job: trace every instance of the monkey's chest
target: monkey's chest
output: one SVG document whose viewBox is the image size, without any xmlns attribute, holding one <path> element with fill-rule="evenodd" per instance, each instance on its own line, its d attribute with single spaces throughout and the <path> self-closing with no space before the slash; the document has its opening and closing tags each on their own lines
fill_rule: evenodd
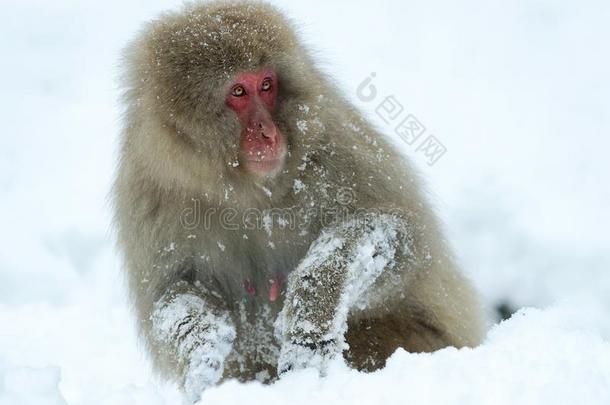
<svg viewBox="0 0 610 405">
<path fill-rule="evenodd" d="M 247 236 L 231 239 L 232 234 L 225 234 L 223 240 L 223 251 L 215 249 L 216 245 L 211 241 L 207 250 L 212 252 L 211 259 L 208 263 L 213 266 L 201 266 L 205 269 L 213 269 L 221 283 L 229 284 L 225 291 L 230 291 L 232 296 L 226 298 L 231 299 L 238 298 L 261 303 L 275 303 L 281 300 L 288 275 L 295 269 L 306 254 L 310 243 L 305 237 L 297 238 L 293 235 L 289 235 L 290 230 L 261 230 L 254 230 L 243 234 Z M 233 243 L 225 243 L 231 240 Z"/>
</svg>

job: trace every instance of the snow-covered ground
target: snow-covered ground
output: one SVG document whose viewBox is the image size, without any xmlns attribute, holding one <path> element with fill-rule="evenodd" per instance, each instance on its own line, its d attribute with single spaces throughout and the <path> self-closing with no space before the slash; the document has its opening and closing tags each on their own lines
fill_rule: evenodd
<svg viewBox="0 0 610 405">
<path fill-rule="evenodd" d="M 448 149 L 435 166 L 428 166 L 422 152 L 393 136 L 424 174 L 464 269 L 476 283 L 490 309 L 504 302 L 516 308 L 532 305 L 491 330 L 483 346 L 470 350 L 446 349 L 433 354 L 418 355 L 397 351 L 383 371 L 363 375 L 336 363 L 322 380 L 311 369 L 291 374 L 272 386 L 228 382 L 205 393 L 202 404 L 350 403 L 379 404 L 432 403 L 610 404 L 610 190 L 608 149 L 610 145 L 610 52 L 610 4 L 606 1 L 517 0 L 513 1 L 466 0 L 459 2 L 422 0 L 302 1 L 274 1 L 300 23 L 302 34 L 326 69 L 358 107 L 391 136 L 392 130 L 374 112 L 385 96 L 392 95 Z M 41 404 L 178 404 L 176 389 L 156 382 L 136 341 L 112 236 L 107 196 L 115 161 L 119 115 L 116 82 L 119 50 L 143 22 L 162 10 L 178 6 L 178 1 L 81 1 L 3 0 L 0 6 L 0 120 L 0 400 L 0 405 Z M 368 103 L 358 99 L 355 88 L 374 71 L 378 98 Z"/>
</svg>

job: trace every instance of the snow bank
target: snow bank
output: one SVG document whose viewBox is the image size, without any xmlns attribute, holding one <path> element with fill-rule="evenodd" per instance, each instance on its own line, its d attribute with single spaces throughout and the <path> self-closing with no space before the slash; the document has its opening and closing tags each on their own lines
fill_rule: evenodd
<svg viewBox="0 0 610 405">
<path fill-rule="evenodd" d="M 460 349 L 448 348 L 432 354 L 411 354 L 399 349 L 390 359 L 384 369 L 368 374 L 349 369 L 339 359 L 331 362 L 326 378 L 320 378 L 314 369 L 291 372 L 269 387 L 256 382 L 246 384 L 230 381 L 205 392 L 199 404 L 249 404 L 254 405 L 331 403 L 336 405 L 349 404 L 482 404 L 552 404 L 556 405 L 580 403 L 591 405 L 610 403 L 610 342 L 603 339 L 596 322 L 596 316 L 586 316 L 586 309 L 567 304 L 543 310 L 525 308 L 492 329 L 483 345 L 474 349 Z M 134 385 L 128 378 L 115 386 L 103 380 L 93 381 L 82 387 L 82 401 L 68 402 L 60 395 L 60 371 L 58 367 L 29 368 L 9 366 L 0 362 L 0 405 L 51 405 L 71 403 L 120 405 L 125 404 L 175 404 L 180 398 L 174 387 L 155 385 L 153 379 L 143 385 Z M 87 370 L 88 358 L 82 357 L 78 366 L 82 370 Z M 103 395 L 99 395 L 99 388 L 107 390 Z"/>
<path fill-rule="evenodd" d="M 351 370 L 338 361 L 332 364 L 327 377 L 321 378 L 311 369 L 291 373 L 272 386 L 264 386 L 257 383 L 243 384 L 228 382 L 205 393 L 200 404 L 315 404 L 459 404 L 537 404 L 571 404 L 580 403 L 589 405 L 610 403 L 610 343 L 603 340 L 590 321 L 583 319 L 582 313 L 572 308 L 561 307 L 545 310 L 529 309 L 521 310 L 510 319 L 493 328 L 483 345 L 475 349 L 445 349 L 432 354 L 411 354 L 399 349 L 389 360 L 386 367 L 374 373 L 366 374 Z"/>
<path fill-rule="evenodd" d="M 48 367 L 38 368 L 20 367 L 3 369 L 0 365 L 0 375 L 2 384 L 0 386 L 0 405 L 65 405 L 66 403 L 60 393 L 58 385 L 60 378 L 60 371 L 58 367 Z"/>
</svg>

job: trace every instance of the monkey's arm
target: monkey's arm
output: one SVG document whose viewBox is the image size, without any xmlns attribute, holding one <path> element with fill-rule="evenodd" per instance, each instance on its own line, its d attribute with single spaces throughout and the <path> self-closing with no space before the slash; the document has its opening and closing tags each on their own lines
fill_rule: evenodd
<svg viewBox="0 0 610 405">
<path fill-rule="evenodd" d="M 195 402 L 206 388 L 216 384 L 222 377 L 225 357 L 230 353 L 235 335 L 235 329 L 228 312 L 215 303 L 212 295 L 184 281 L 180 281 L 167 290 L 155 304 L 150 318 L 151 324 L 151 335 L 155 348 L 163 353 L 156 353 L 171 364 L 170 368 L 178 372 L 177 376 L 189 400 Z"/>
<path fill-rule="evenodd" d="M 407 230 L 403 220 L 387 215 L 376 214 L 355 218 L 323 231 L 319 238 L 312 244 L 305 258 L 293 273 L 289 275 L 285 304 L 276 326 L 281 337 L 282 346 L 278 367 L 279 373 L 290 369 L 314 366 L 323 371 L 325 361 L 341 353 L 346 347 L 344 336 L 347 329 L 348 311 L 362 302 L 363 294 L 372 286 L 382 273 L 393 270 L 397 255 L 408 255 Z"/>
</svg>

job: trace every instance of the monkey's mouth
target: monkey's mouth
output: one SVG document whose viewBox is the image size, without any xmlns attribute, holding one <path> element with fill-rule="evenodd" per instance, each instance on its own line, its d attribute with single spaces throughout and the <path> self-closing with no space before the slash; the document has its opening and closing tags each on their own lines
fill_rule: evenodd
<svg viewBox="0 0 610 405">
<path fill-rule="evenodd" d="M 254 160 L 248 159 L 243 162 L 247 170 L 252 173 L 262 176 L 272 176 L 278 173 L 283 165 L 283 159 L 261 160 Z"/>
<path fill-rule="evenodd" d="M 284 165 L 286 154 L 285 148 L 277 153 L 260 154 L 259 156 L 249 154 L 242 156 L 240 160 L 246 170 L 256 175 L 268 177 L 273 176 L 279 172 Z"/>
</svg>

